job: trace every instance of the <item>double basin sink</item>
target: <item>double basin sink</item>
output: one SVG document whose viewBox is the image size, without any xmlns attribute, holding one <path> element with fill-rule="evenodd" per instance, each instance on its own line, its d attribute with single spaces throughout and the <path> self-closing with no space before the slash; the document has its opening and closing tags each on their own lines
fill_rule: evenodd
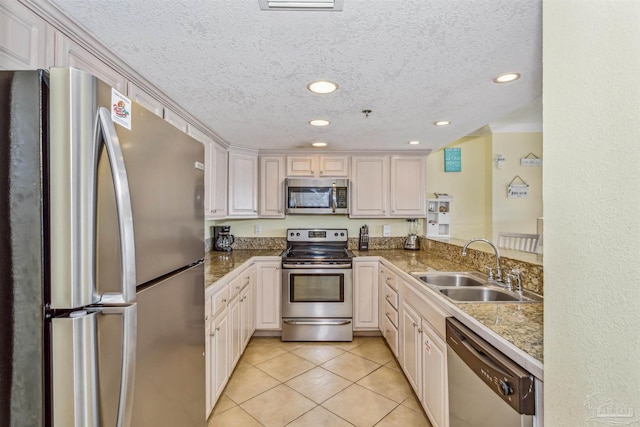
<svg viewBox="0 0 640 427">
<path fill-rule="evenodd" d="M 429 272 L 425 273 L 412 273 L 412 275 L 431 288 L 439 292 L 452 301 L 457 302 L 490 302 L 494 303 L 499 302 L 541 302 L 542 298 L 534 294 L 527 291 L 520 292 L 507 289 L 503 284 L 488 279 L 479 274 L 464 272 Z"/>
</svg>

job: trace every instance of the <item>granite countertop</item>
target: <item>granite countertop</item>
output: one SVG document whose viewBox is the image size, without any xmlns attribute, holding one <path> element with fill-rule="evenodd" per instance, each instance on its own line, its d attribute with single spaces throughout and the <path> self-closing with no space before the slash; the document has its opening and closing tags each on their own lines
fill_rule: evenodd
<svg viewBox="0 0 640 427">
<path fill-rule="evenodd" d="M 217 251 L 213 251 L 206 253 L 204 258 L 205 264 L 205 288 L 212 285 L 217 281 L 243 264 L 250 259 L 258 256 L 262 257 L 269 256 L 279 257 L 283 250 L 259 249 L 244 249 L 242 250 L 235 250 L 227 252 Z"/>
<path fill-rule="evenodd" d="M 461 313 L 465 314 L 536 360 L 539 370 L 542 371 L 543 353 L 543 302 L 525 303 L 454 303 L 438 294 L 436 297 L 441 299 Z M 409 251 L 402 249 L 384 250 L 354 251 L 355 256 L 371 256 L 382 257 L 399 269 L 407 273 L 431 271 L 470 271 L 467 267 L 430 254 L 425 251 Z"/>
<path fill-rule="evenodd" d="M 543 302 L 525 303 L 454 303 L 433 291 L 429 291 L 433 298 L 437 298 L 446 304 L 469 323 L 480 325 L 490 331 L 490 335 L 496 335 L 509 343 L 534 360 L 532 365 L 523 367 L 536 372 L 531 372 L 541 378 L 543 358 Z M 354 250 L 356 257 L 381 257 L 402 271 L 408 273 L 430 271 L 468 271 L 468 268 L 424 251 L 409 251 L 402 249 L 383 249 L 379 250 L 360 251 Z M 229 252 L 208 252 L 205 257 L 205 286 L 209 286 L 254 256 L 279 256 L 282 250 L 251 249 L 253 250 L 236 250 Z"/>
</svg>

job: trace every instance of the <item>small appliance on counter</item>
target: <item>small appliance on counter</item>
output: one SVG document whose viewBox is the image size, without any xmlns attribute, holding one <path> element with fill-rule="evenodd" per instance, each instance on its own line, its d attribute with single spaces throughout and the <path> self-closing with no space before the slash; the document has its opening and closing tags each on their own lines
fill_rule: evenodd
<svg viewBox="0 0 640 427">
<path fill-rule="evenodd" d="M 405 242 L 404 249 L 411 250 L 420 250 L 419 244 L 419 240 L 418 235 L 419 224 L 418 219 L 407 219 L 408 225 L 408 235 Z"/>
<path fill-rule="evenodd" d="M 364 226 L 360 228 L 359 241 L 358 249 L 362 251 L 364 251 L 368 250 L 369 246 L 369 230 L 367 225 L 365 224 Z"/>
<path fill-rule="evenodd" d="M 213 247 L 215 251 L 225 251 L 227 252 L 232 250 L 231 246 L 235 240 L 235 236 L 230 234 L 230 226 L 213 226 Z"/>
</svg>

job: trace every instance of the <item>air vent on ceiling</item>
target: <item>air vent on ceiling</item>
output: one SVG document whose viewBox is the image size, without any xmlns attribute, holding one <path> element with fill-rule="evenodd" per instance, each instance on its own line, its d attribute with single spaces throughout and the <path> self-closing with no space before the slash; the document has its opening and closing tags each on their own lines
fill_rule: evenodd
<svg viewBox="0 0 640 427">
<path fill-rule="evenodd" d="M 259 0 L 259 3 L 262 10 L 279 11 L 342 11 L 344 0 Z"/>
</svg>

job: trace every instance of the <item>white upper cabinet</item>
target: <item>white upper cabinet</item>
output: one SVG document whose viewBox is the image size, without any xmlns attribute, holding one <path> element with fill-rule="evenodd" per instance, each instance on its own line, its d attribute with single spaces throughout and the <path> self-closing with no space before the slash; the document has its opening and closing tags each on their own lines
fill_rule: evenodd
<svg viewBox="0 0 640 427">
<path fill-rule="evenodd" d="M 226 217 L 227 213 L 227 201 L 228 194 L 227 190 L 228 182 L 228 153 L 226 148 L 213 142 L 208 160 L 211 167 L 210 175 L 209 188 L 205 183 L 205 189 L 208 194 L 208 200 L 209 212 L 204 214 L 207 219 L 218 219 Z"/>
<path fill-rule="evenodd" d="M 84 48 L 68 38 L 59 32 L 56 32 L 56 45 L 55 64 L 59 66 L 76 68 L 90 73 L 114 88 L 121 93 L 125 94 L 127 90 L 127 82 L 125 78 L 115 70 L 103 62 Z"/>
<path fill-rule="evenodd" d="M 251 218 L 257 217 L 258 213 L 258 158 L 257 154 L 243 151 L 236 151 L 232 149 L 229 151 L 229 155 L 228 210 L 228 217 Z"/>
<path fill-rule="evenodd" d="M 425 202 L 426 192 L 426 156 L 391 156 L 390 161 L 390 215 L 402 217 L 426 217 L 426 206 Z"/>
<path fill-rule="evenodd" d="M 53 64 L 53 38 L 46 33 L 52 33 L 52 28 L 43 20 L 15 1 L 9 1 L 1 0 L 0 5 L 0 69 L 9 70 L 19 70 L 43 68 L 47 68 Z"/>
<path fill-rule="evenodd" d="M 174 126 L 186 133 L 188 132 L 188 122 L 182 117 L 173 111 L 165 107 L 164 107 L 163 111 L 164 109 L 163 118 Z"/>
<path fill-rule="evenodd" d="M 163 104 L 145 91 L 141 88 L 131 82 L 127 82 L 127 96 L 132 100 L 151 111 L 159 117 L 163 117 L 164 113 L 164 108 Z M 196 135 L 190 135 L 195 138 L 204 143 L 204 140 Z M 203 138 L 207 138 L 207 137 L 203 135 Z"/>
<path fill-rule="evenodd" d="M 350 217 L 356 218 L 363 217 L 396 217 L 409 218 L 422 217 L 426 216 L 425 196 L 426 174 L 426 156 L 395 156 L 353 156 L 351 160 L 352 167 Z"/>
<path fill-rule="evenodd" d="M 349 156 L 322 156 L 314 155 L 312 156 L 287 156 L 287 169 L 286 173 L 287 177 L 349 177 Z"/>
<path fill-rule="evenodd" d="M 284 157 L 280 156 L 260 156 L 260 181 L 259 204 L 259 216 L 263 217 L 284 218 L 284 180 L 285 176 L 284 165 Z"/>
<path fill-rule="evenodd" d="M 389 171 L 389 162 L 387 156 L 373 157 L 375 156 L 353 156 L 351 160 L 352 166 L 351 192 L 350 201 L 350 217 L 384 217 L 388 215 Z"/>
</svg>

